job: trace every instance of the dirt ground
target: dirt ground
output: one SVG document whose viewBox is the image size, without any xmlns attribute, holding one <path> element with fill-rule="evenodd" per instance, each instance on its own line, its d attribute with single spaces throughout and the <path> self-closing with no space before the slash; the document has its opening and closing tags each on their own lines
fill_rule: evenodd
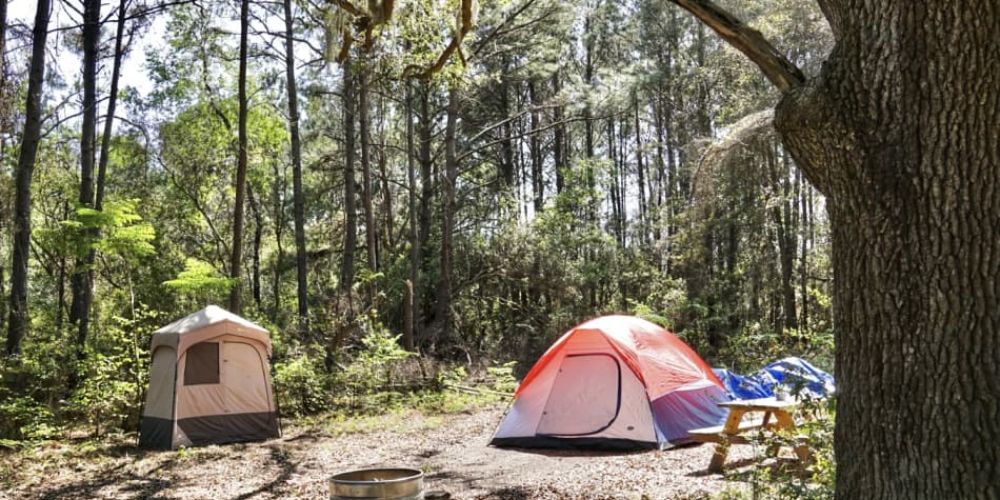
<svg viewBox="0 0 1000 500">
<path fill-rule="evenodd" d="M 616 498 L 681 499 L 702 498 L 716 492 L 746 488 L 739 474 L 718 475 L 705 473 L 713 448 L 706 445 L 637 453 L 607 453 L 498 449 L 486 445 L 505 408 L 497 406 L 471 412 L 440 416 L 390 415 L 361 423 L 301 424 L 285 430 L 284 437 L 260 443 L 205 447 L 174 452 L 142 452 L 130 444 L 75 446 L 55 444 L 15 456 L 0 456 L 0 460 L 20 460 L 14 466 L 1 469 L 14 477 L 0 478 L 0 498 L 189 498 L 194 499 L 325 498 L 328 476 L 356 468 L 380 466 L 411 466 L 426 472 L 428 490 L 445 490 L 458 499 L 511 499 Z M 763 453 L 750 446 L 733 446 L 729 463 L 738 468 L 750 466 Z"/>
</svg>

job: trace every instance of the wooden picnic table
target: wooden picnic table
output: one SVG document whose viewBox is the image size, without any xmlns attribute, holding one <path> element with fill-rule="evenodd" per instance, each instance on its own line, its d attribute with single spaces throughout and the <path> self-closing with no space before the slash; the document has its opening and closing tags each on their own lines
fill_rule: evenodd
<svg viewBox="0 0 1000 500">
<path fill-rule="evenodd" d="M 718 405 L 729 409 L 729 414 L 724 425 L 689 431 L 689 435 L 696 441 L 717 443 L 709 468 L 709 472 L 720 472 L 723 468 L 731 444 L 740 444 L 749 442 L 742 434 L 752 430 L 764 428 L 791 431 L 797 427 L 792 416 L 799 405 L 798 401 L 791 399 L 779 401 L 775 397 L 749 400 L 736 400 L 719 403 Z M 807 461 L 811 455 L 806 445 L 797 445 L 793 449 L 800 460 Z M 743 422 L 744 416 L 754 413 L 763 413 L 763 419 Z M 773 446 L 768 449 L 769 454 L 777 453 L 777 448 Z"/>
</svg>

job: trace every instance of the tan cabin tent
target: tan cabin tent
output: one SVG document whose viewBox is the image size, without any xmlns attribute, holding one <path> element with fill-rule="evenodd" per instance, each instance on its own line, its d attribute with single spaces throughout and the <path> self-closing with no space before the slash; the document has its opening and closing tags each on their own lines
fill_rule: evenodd
<svg viewBox="0 0 1000 500">
<path fill-rule="evenodd" d="M 148 391 L 140 425 L 140 447 L 171 450 L 184 446 L 258 440 L 280 436 L 276 407 L 269 374 L 270 339 L 268 330 L 216 306 L 208 307 L 172 323 L 154 332 L 150 348 L 151 356 Z"/>
</svg>

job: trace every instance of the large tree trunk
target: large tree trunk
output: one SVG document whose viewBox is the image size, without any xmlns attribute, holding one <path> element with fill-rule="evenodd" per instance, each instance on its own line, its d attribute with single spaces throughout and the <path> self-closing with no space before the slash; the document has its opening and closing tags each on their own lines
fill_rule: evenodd
<svg viewBox="0 0 1000 500">
<path fill-rule="evenodd" d="M 459 91 L 456 87 L 452 87 L 449 92 L 445 133 L 445 173 L 442 185 L 442 237 L 440 257 L 440 266 L 435 315 L 438 325 L 440 338 L 446 340 L 450 338 L 452 325 L 451 311 L 452 297 L 452 275 L 453 237 L 455 214 L 455 186 L 458 176 L 458 170 L 456 150 L 456 137 Z"/>
<path fill-rule="evenodd" d="M 101 0 L 87 0 L 84 4 L 82 37 L 83 55 L 83 86 L 81 146 L 79 203 L 81 207 L 94 207 L 94 177 L 96 154 L 97 101 L 96 86 L 101 24 L 100 14 Z M 70 322 L 77 327 L 76 345 L 78 358 L 82 360 L 89 327 L 89 316 L 92 292 L 91 277 L 88 266 L 88 258 L 76 258 L 71 281 L 72 300 L 70 311 Z M 75 385 L 75 377 L 70 384 Z"/>
<path fill-rule="evenodd" d="M 811 182 L 827 196 L 832 231 L 837 374 L 839 390 L 835 447 L 838 460 L 836 492 L 838 498 L 1000 498 L 997 443 L 1000 439 L 1000 340 L 1000 260 L 997 249 L 1000 218 L 1000 152 L 996 139 L 1000 108 L 1000 2 L 945 2 L 926 0 L 825 0 L 820 3 L 838 41 L 819 76 L 809 81 L 756 34 L 733 24 L 723 16 L 700 10 L 706 2 L 679 1 L 755 60 L 771 81 L 786 92 L 776 111 L 775 124 L 786 146 Z"/>
<path fill-rule="evenodd" d="M 997 443 L 1000 439 L 1000 307 L 1000 260 L 997 249 L 1000 224 L 1000 157 L 996 132 L 1000 122 L 1000 93 L 990 89 L 1000 89 L 1000 2 L 966 3 L 884 0 L 827 2 L 840 38 L 819 79 L 788 93 L 777 110 L 776 126 L 807 176 L 827 195 L 832 228 L 838 380 L 840 389 L 835 443 L 838 457 L 837 496 L 842 498 L 1000 498 Z"/>
<path fill-rule="evenodd" d="M 421 249 L 421 242 L 419 237 L 417 209 L 417 186 L 416 177 L 413 117 L 413 91 L 411 82 L 404 82 L 406 89 L 405 113 L 406 121 L 406 145 L 407 167 L 410 246 L 409 279 L 406 284 L 404 308 L 404 347 L 408 350 L 414 350 L 418 333 L 417 326 L 420 320 L 416 295 L 419 284 Z"/>
<path fill-rule="evenodd" d="M 414 263 L 419 269 L 423 269 L 425 254 L 430 238 L 434 181 L 433 172 L 434 162 L 432 156 L 432 139 L 434 119 L 431 108 L 430 99 L 432 90 L 430 85 L 425 81 L 420 83 L 418 123 L 420 192 L 418 214 L 418 246 L 413 252 Z M 414 333 L 415 338 L 418 342 L 423 340 L 421 333 L 424 325 L 422 304 L 424 295 L 423 286 L 420 280 L 414 280 L 413 285 L 413 295 L 415 328 Z"/>
<path fill-rule="evenodd" d="M 354 274 L 354 263 L 357 240 L 357 222 L 355 178 L 354 170 L 355 156 L 355 120 L 354 69 L 350 57 L 343 64 L 343 80 L 342 97 L 344 113 L 344 195 L 345 227 L 339 289 L 343 293 L 349 294 L 353 286 Z"/>
<path fill-rule="evenodd" d="M 98 159 L 96 185 L 93 202 L 95 210 L 102 211 L 104 204 L 107 166 L 116 110 L 121 65 L 124 54 L 123 47 L 127 17 L 126 12 L 129 0 L 120 0 L 113 57 L 113 66 L 106 114 Z M 87 275 L 78 283 L 74 283 L 74 300 L 71 309 L 71 320 L 78 321 L 78 354 L 83 354 L 82 348 L 89 332 L 89 321 L 93 298 L 94 266 L 96 259 L 96 250 L 89 249 L 83 270 Z M 91 35 L 99 39 L 99 26 L 97 32 Z M 96 45 L 90 48 L 96 52 L 97 49 Z M 96 127 L 96 116 L 92 125 Z M 96 100 L 93 106 L 96 114 Z M 96 83 L 96 73 L 92 77 Z M 83 195 L 83 189 L 81 189 L 81 200 Z M 99 18 L 99 12 L 94 14 Z M 78 289 L 78 284 L 84 287 Z M 95 8 L 100 9 L 98 4 Z"/>
<path fill-rule="evenodd" d="M 290 149 L 293 169 L 293 211 L 296 253 L 297 305 L 300 332 L 308 332 L 308 303 L 307 258 L 305 228 L 305 205 L 303 189 L 301 143 L 299 128 L 299 118 L 297 88 L 295 72 L 294 41 L 294 19 L 292 13 L 292 0 L 283 0 L 286 35 L 285 44 L 286 80 L 289 114 Z"/>
<path fill-rule="evenodd" d="M 362 196 L 365 221 L 366 246 L 369 269 L 375 271 L 379 269 L 378 257 L 377 238 L 378 233 L 376 224 L 373 204 L 370 147 L 369 91 L 369 62 L 366 55 L 359 65 L 358 78 L 359 82 L 358 111 L 360 135 L 362 178 Z"/>
<path fill-rule="evenodd" d="M 6 350 L 8 355 L 20 354 L 21 343 L 27 331 L 28 317 L 27 290 L 28 286 L 28 262 L 30 255 L 31 223 L 31 190 L 32 176 L 42 127 L 42 102 L 45 68 L 45 48 L 48 31 L 50 0 L 38 0 L 32 36 L 32 48 L 25 111 L 25 120 L 15 177 L 15 188 L 11 288 Z"/>
<path fill-rule="evenodd" d="M 388 254 L 395 250 L 396 236 L 394 228 L 393 193 L 386 151 L 387 134 L 385 129 L 387 112 L 385 96 L 379 96 L 379 142 L 378 155 L 379 173 L 381 184 L 381 195 L 383 218 L 384 237 L 380 247 Z"/>
<path fill-rule="evenodd" d="M 794 231 L 796 225 L 791 219 L 788 167 L 786 162 L 778 160 L 777 155 L 782 153 L 775 151 L 777 145 L 767 144 L 766 149 L 766 155 L 773 182 L 773 191 L 779 195 L 779 203 L 772 207 L 773 218 L 776 229 L 777 243 L 779 252 L 780 288 L 782 319 L 780 326 L 784 329 L 794 329 L 798 328 L 796 311 L 795 290 L 793 280 L 794 261 L 796 248 Z"/>
<path fill-rule="evenodd" d="M 241 27 L 239 57 L 238 96 L 239 105 L 238 116 L 238 151 L 236 181 L 236 190 L 233 223 L 233 235 L 230 265 L 230 276 L 233 280 L 229 303 L 230 309 L 235 314 L 241 314 L 241 279 L 244 216 L 244 209 L 246 193 L 246 184 L 248 144 L 247 127 L 248 109 L 246 83 L 248 40 L 248 22 L 249 0 L 241 0 L 241 6 L 240 23 Z"/>
<path fill-rule="evenodd" d="M 102 210 L 105 196 L 106 177 L 110 146 L 116 110 L 122 60 L 124 56 L 124 40 L 126 23 L 128 19 L 127 10 L 130 0 L 120 0 L 116 28 L 115 44 L 113 56 L 113 64 L 108 101 L 98 162 L 95 201 L 94 205 L 96 210 Z M 89 258 L 89 263 L 93 264 L 94 258 L 93 252 Z"/>
</svg>

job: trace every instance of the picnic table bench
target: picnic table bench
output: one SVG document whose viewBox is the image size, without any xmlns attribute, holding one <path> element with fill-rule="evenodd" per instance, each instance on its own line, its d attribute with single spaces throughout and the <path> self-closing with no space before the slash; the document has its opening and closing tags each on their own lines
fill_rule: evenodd
<svg viewBox="0 0 1000 500">
<path fill-rule="evenodd" d="M 691 430 L 688 435 L 695 441 L 705 443 L 717 443 L 709 468 L 709 472 L 720 472 L 727 458 L 730 445 L 750 443 L 743 434 L 753 430 L 765 428 L 776 430 L 794 430 L 796 426 L 792 416 L 799 403 L 794 400 L 780 401 L 774 398 L 750 400 L 737 400 L 719 403 L 719 406 L 729 408 L 729 414 L 724 425 Z M 800 460 L 807 461 L 811 455 L 805 445 L 797 445 L 793 449 Z M 744 421 L 744 415 L 763 412 L 763 418 L 758 420 Z M 777 454 L 777 448 L 773 446 L 768 449 L 769 454 Z"/>
</svg>

